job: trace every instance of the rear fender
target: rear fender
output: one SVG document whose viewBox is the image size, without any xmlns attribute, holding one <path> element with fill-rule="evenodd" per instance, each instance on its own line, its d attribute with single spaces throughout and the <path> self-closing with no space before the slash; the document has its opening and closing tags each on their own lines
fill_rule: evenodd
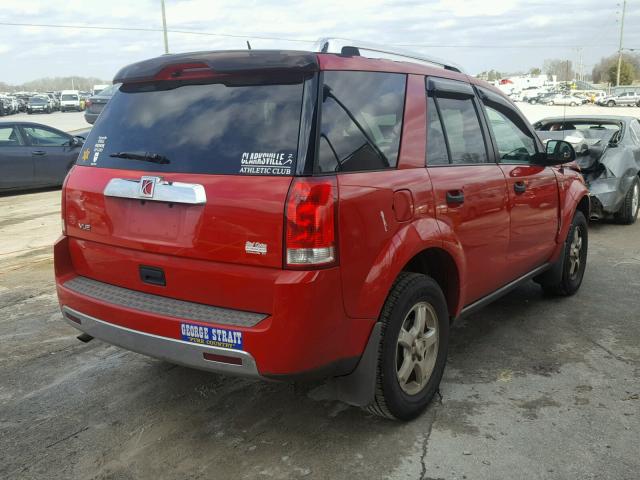
<svg viewBox="0 0 640 480">
<path fill-rule="evenodd" d="M 421 218 L 400 228 L 380 253 L 369 272 L 363 285 L 357 304 L 358 311 L 365 313 L 365 318 L 378 318 L 394 281 L 406 265 L 418 254 L 429 248 L 437 248 L 443 250 L 453 258 L 457 268 L 460 280 L 465 278 L 465 263 L 463 251 L 461 245 L 447 226 L 433 218 Z M 464 285 L 461 281 L 457 305 L 454 312 L 449 312 L 454 317 L 460 310 L 462 301 L 464 297 Z"/>
</svg>

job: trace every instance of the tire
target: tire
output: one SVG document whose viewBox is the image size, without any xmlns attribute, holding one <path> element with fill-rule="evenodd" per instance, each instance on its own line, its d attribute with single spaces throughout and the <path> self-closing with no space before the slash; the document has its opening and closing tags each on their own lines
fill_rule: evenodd
<svg viewBox="0 0 640 480">
<path fill-rule="evenodd" d="M 549 107 L 550 106 L 553 106 L 554 105 L 554 101 L 552 101 L 548 102 Z"/>
<path fill-rule="evenodd" d="M 428 405 L 438 389 L 445 367 L 448 347 L 449 327 L 448 309 L 445 298 L 438 284 L 431 278 L 422 274 L 403 272 L 397 278 L 388 296 L 380 316 L 382 327 L 376 378 L 376 390 L 373 402 L 365 408 L 368 412 L 387 418 L 403 420 L 409 420 L 418 416 Z M 406 363 L 406 377 L 403 383 L 399 377 L 399 372 Z M 401 346 L 400 334 L 404 330 L 403 339 L 412 346 Z M 419 316 L 423 319 L 421 328 L 417 323 Z M 422 379 L 419 374 L 421 367 L 425 373 Z"/>
<path fill-rule="evenodd" d="M 610 107 L 614 107 L 616 105 L 615 101 L 611 100 L 607 102 L 607 106 Z"/>
<path fill-rule="evenodd" d="M 528 103 L 532 104 L 536 104 L 538 102 L 534 99 L 532 99 L 528 101 L 530 102 Z"/>
<path fill-rule="evenodd" d="M 636 175 L 625 197 L 622 205 L 620 209 L 615 215 L 618 222 L 627 225 L 635 224 L 640 208 L 640 179 Z"/>
<path fill-rule="evenodd" d="M 570 106 L 574 107 L 578 105 L 574 102 L 572 102 L 571 101 Z"/>
<path fill-rule="evenodd" d="M 581 285 L 586 267 L 587 254 L 588 248 L 588 232 L 587 221 L 584 215 L 581 211 L 576 211 L 565 242 L 564 255 L 557 261 L 562 262 L 562 274 L 559 282 L 557 279 L 552 283 L 543 276 L 538 281 L 546 294 L 556 296 L 570 296 L 576 293 L 579 289 Z M 576 267 L 575 262 L 576 259 L 580 261 Z M 580 239 L 579 246 L 576 244 L 578 238 Z M 578 237 L 575 235 L 578 231 Z"/>
</svg>

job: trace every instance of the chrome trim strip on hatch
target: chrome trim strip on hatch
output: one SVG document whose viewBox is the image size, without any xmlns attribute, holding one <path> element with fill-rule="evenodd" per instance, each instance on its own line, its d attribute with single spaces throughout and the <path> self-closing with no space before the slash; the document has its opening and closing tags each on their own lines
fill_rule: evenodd
<svg viewBox="0 0 640 480">
<path fill-rule="evenodd" d="M 197 344 L 152 334 L 116 325 L 80 312 L 62 305 L 62 313 L 66 322 L 75 328 L 93 337 L 111 344 L 139 353 L 180 365 L 218 373 L 252 377 L 260 377 L 255 360 L 251 354 L 245 351 Z M 204 353 L 240 359 L 241 365 L 204 359 Z"/>
<path fill-rule="evenodd" d="M 172 203 L 200 205 L 206 203 L 206 192 L 202 185 L 189 183 L 164 181 L 159 177 L 142 177 L 146 180 L 152 178 L 156 179 L 154 187 L 152 191 L 152 196 L 145 195 L 141 190 L 141 180 L 116 178 L 111 179 L 105 188 L 103 192 L 105 196 L 153 201 Z"/>
</svg>

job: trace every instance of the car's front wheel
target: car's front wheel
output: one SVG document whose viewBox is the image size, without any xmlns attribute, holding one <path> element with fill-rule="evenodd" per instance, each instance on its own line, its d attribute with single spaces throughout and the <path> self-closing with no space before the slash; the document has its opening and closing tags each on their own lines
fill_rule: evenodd
<svg viewBox="0 0 640 480">
<path fill-rule="evenodd" d="M 615 101 L 611 100 L 607 102 L 607 106 L 612 107 L 616 106 Z"/>
<path fill-rule="evenodd" d="M 548 277 L 544 274 L 537 278 L 536 280 L 542 287 L 545 293 L 560 296 L 569 296 L 575 294 L 580 288 L 583 278 L 586 266 L 588 246 L 588 230 L 587 221 L 584 215 L 581 211 L 577 211 L 575 214 L 565 241 L 564 252 L 563 256 L 558 260 L 561 271 L 561 275 L 555 277 Z"/>
<path fill-rule="evenodd" d="M 382 330 L 376 376 L 376 389 L 374 401 L 365 408 L 370 412 L 383 417 L 408 420 L 416 417 L 425 409 L 438 389 L 445 368 L 448 346 L 449 324 L 448 310 L 444 295 L 438 284 L 432 278 L 421 274 L 404 272 L 399 275 L 385 303 L 381 315 Z"/>
<path fill-rule="evenodd" d="M 635 223 L 640 210 L 640 179 L 636 175 L 627 193 L 620 209 L 615 216 L 620 223 L 629 225 Z"/>
</svg>

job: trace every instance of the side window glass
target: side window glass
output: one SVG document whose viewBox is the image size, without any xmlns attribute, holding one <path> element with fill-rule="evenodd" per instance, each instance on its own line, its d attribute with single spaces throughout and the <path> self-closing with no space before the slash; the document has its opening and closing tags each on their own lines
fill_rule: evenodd
<svg viewBox="0 0 640 480">
<path fill-rule="evenodd" d="M 24 145 L 17 128 L 13 126 L 0 126 L 0 147 L 11 147 Z"/>
<path fill-rule="evenodd" d="M 319 173 L 342 171 L 355 171 L 378 170 L 396 167 L 402 128 L 406 75 L 374 72 L 329 71 L 324 73 L 324 84 L 322 90 L 321 128 L 318 158 L 314 170 Z"/>
<path fill-rule="evenodd" d="M 445 138 L 441 122 L 433 96 L 427 98 L 427 129 L 426 150 L 427 158 L 426 160 L 427 166 L 449 164 L 449 160 Z"/>
<path fill-rule="evenodd" d="M 490 127 L 497 144 L 501 162 L 506 163 L 528 163 L 536 153 L 535 141 L 529 132 L 520 127 L 505 114 L 489 106 L 485 106 Z"/>
<path fill-rule="evenodd" d="M 63 146 L 69 142 L 69 138 L 66 137 L 50 130 L 36 127 L 23 127 L 23 129 L 31 144 L 31 145 L 44 146 Z"/>
<path fill-rule="evenodd" d="M 487 162 L 487 154 L 484 140 L 476 110 L 471 99 L 438 98 L 437 100 L 449 146 L 452 164 L 475 164 Z"/>
</svg>

